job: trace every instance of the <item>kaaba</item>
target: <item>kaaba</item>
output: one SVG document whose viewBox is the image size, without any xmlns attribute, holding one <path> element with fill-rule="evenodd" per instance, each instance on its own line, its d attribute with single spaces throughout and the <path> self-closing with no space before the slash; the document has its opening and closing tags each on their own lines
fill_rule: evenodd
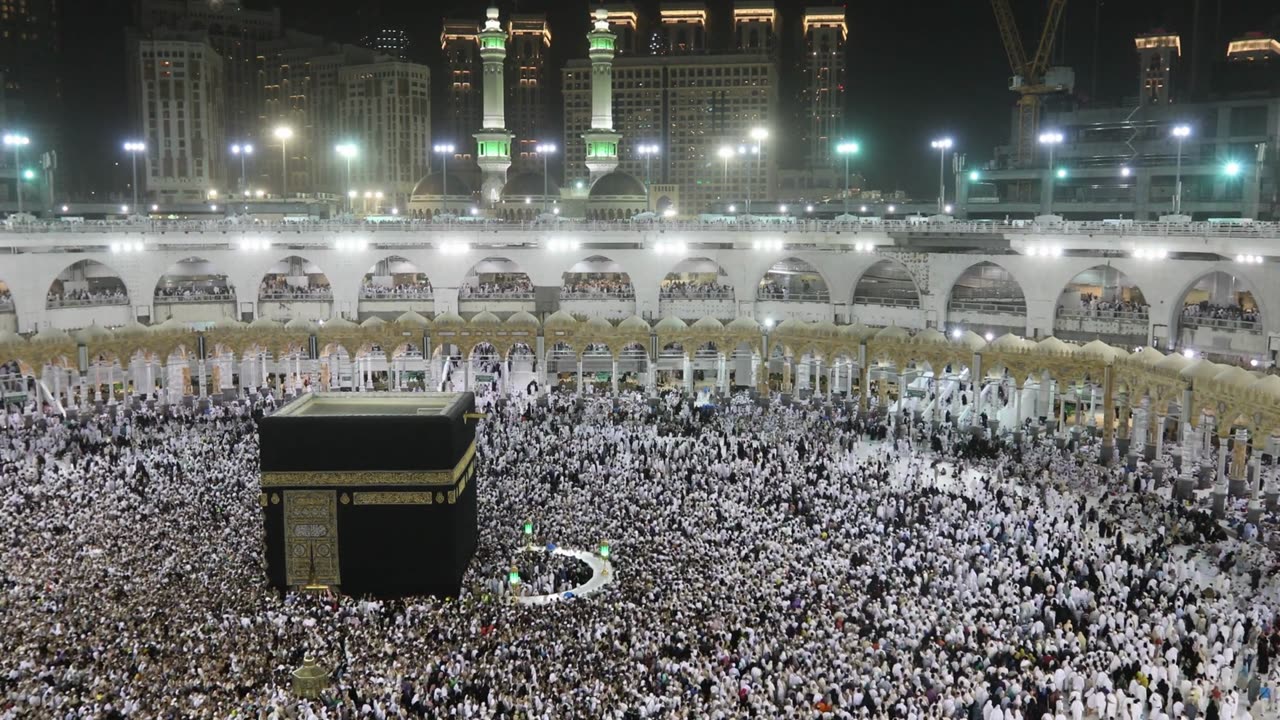
<svg viewBox="0 0 1280 720">
<path fill-rule="evenodd" d="M 477 543 L 474 401 L 473 393 L 373 393 L 310 393 L 290 402 L 259 421 L 261 505 L 265 516 L 266 556 L 270 583 L 279 589 L 329 586 L 346 594 L 388 597 L 423 594 L 456 596 Z"/>
</svg>

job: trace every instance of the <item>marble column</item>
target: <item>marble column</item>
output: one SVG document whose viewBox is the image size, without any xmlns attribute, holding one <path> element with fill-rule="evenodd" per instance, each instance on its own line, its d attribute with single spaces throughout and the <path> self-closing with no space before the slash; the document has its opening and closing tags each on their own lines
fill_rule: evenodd
<svg viewBox="0 0 1280 720">
<path fill-rule="evenodd" d="M 1218 467 L 1212 495 L 1212 513 L 1215 518 L 1221 518 L 1225 516 L 1228 493 L 1227 466 L 1228 450 L 1226 438 L 1222 436 L 1218 452 Z"/>
<path fill-rule="evenodd" d="M 1231 450 L 1231 456 L 1229 486 L 1230 497 L 1243 497 L 1247 491 L 1247 456 L 1248 434 L 1244 428 L 1237 428 Z"/>
<path fill-rule="evenodd" d="M 618 373 L 618 362 L 615 356 L 611 362 L 611 387 L 612 391 L 615 395 L 619 392 Z"/>
<path fill-rule="evenodd" d="M 1247 480 L 1249 501 L 1247 512 L 1248 521 L 1257 524 L 1261 518 L 1263 513 L 1263 506 L 1259 489 L 1262 482 L 1261 471 L 1261 454 L 1256 447 L 1250 461 L 1250 476 Z"/>
</svg>

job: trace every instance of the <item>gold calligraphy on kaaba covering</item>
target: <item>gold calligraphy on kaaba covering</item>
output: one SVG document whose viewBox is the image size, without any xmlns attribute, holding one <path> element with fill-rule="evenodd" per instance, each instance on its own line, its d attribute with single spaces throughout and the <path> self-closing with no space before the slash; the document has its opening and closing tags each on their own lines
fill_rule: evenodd
<svg viewBox="0 0 1280 720">
<path fill-rule="evenodd" d="M 286 564 L 286 583 L 291 586 L 322 585 L 340 585 L 339 544 L 336 509 L 337 501 L 336 492 L 325 490 L 284 490 L 284 525 Z"/>
<path fill-rule="evenodd" d="M 452 487 L 462 481 L 474 458 L 476 447 L 474 440 L 453 469 L 425 471 L 382 471 L 368 470 L 346 471 L 309 471 L 265 472 L 261 473 L 261 487 L 347 487 L 370 486 L 427 486 Z"/>
</svg>

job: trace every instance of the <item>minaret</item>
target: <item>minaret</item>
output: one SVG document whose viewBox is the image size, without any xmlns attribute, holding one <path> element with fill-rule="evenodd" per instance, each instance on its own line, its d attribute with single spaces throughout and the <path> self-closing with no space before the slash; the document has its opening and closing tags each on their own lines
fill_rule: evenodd
<svg viewBox="0 0 1280 720">
<path fill-rule="evenodd" d="M 587 147 L 585 163 L 589 171 L 592 184 L 602 176 L 615 170 L 618 165 L 618 146 L 621 135 L 613 130 L 612 105 L 612 65 L 615 54 L 616 35 L 609 30 L 608 11 L 604 8 L 596 8 L 594 29 L 588 33 L 589 55 L 592 64 L 591 85 L 592 108 L 591 130 L 582 135 Z"/>
<path fill-rule="evenodd" d="M 482 201 L 492 206 L 500 199 L 501 192 L 506 183 L 508 169 L 511 165 L 510 151 L 512 135 L 505 127 L 504 94 L 504 68 L 507 35 L 499 23 L 499 11 L 495 6 L 487 9 L 487 18 L 484 29 L 479 33 L 479 43 L 483 66 L 483 113 L 481 131 L 474 134 L 477 144 L 476 158 L 483 175 L 482 188 Z"/>
</svg>

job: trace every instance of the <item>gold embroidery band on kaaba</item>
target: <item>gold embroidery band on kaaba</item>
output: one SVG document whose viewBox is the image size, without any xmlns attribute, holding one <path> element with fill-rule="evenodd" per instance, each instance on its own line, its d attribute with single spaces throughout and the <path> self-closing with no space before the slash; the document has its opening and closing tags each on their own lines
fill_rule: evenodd
<svg viewBox="0 0 1280 720">
<path fill-rule="evenodd" d="M 476 448 L 474 440 L 453 469 L 425 471 L 379 471 L 373 470 L 339 471 L 261 472 L 261 487 L 346 487 L 369 486 L 414 486 L 453 487 L 462 482 L 472 464 Z"/>
</svg>

